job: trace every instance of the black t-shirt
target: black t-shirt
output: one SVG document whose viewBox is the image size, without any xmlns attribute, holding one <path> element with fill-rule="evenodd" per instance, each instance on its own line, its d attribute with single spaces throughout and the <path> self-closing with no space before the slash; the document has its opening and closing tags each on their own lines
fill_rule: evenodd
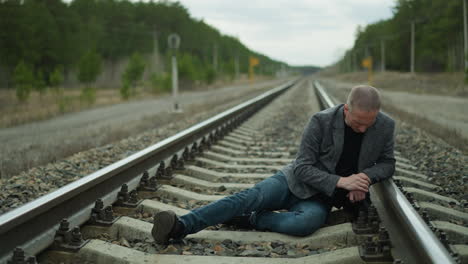
<svg viewBox="0 0 468 264">
<path fill-rule="evenodd" d="M 335 169 L 337 175 L 345 177 L 358 173 L 358 163 L 362 140 L 364 133 L 358 133 L 356 132 L 344 122 L 344 141 L 343 146 L 342 153 L 338 162 Z M 346 189 L 336 188 L 332 203 L 335 207 L 339 208 L 344 205 L 348 199 L 346 196 L 348 192 Z"/>
</svg>

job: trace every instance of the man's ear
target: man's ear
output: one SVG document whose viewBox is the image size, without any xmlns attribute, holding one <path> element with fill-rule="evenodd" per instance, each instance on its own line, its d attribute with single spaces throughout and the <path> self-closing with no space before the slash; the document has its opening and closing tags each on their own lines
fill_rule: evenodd
<svg viewBox="0 0 468 264">
<path fill-rule="evenodd" d="M 347 104 L 344 104 L 344 109 L 345 113 L 348 113 L 349 112 L 349 108 Z"/>
</svg>

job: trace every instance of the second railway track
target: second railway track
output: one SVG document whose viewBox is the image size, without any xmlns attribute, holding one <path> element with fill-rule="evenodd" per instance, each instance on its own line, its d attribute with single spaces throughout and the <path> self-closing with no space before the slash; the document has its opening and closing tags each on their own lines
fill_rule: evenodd
<svg viewBox="0 0 468 264">
<path fill-rule="evenodd" d="M 243 105 L 246 109 L 238 107 L 186 130 L 177 135 L 127 158 L 29 204 L 0 216 L 0 262 L 23 263 L 34 263 L 33 254 L 42 263 L 369 263 L 391 263 L 398 257 L 409 263 L 429 263 L 425 262 L 413 262 L 401 248 L 399 231 L 392 226 L 399 216 L 387 216 L 377 198 L 377 210 L 365 211 L 353 224 L 341 210 L 334 210 L 326 226 L 308 237 L 293 237 L 275 233 L 235 229 L 222 224 L 189 236 L 179 243 L 163 246 L 154 244 L 151 234 L 153 215 L 162 210 L 173 210 L 177 215 L 246 188 L 271 175 L 294 158 L 303 128 L 311 114 L 319 110 L 318 102 L 328 107 L 322 97 L 317 97 L 310 82 L 303 80 L 278 87 L 273 91 Z M 448 255 L 453 263 L 467 263 L 467 213 L 448 208 L 458 201 L 432 193 L 438 188 L 425 181 L 424 175 L 419 174 L 409 161 L 397 154 L 397 171 L 395 177 L 404 192 L 420 211 L 431 228 L 439 234 L 452 256 Z M 278 96 L 274 101 L 253 115 L 262 106 Z M 381 191 L 371 193 L 373 197 L 378 198 Z M 401 194 L 396 198 L 407 200 Z M 390 235 L 385 231 L 384 226 L 389 228 Z M 382 216 L 382 224 L 377 212 Z"/>
</svg>

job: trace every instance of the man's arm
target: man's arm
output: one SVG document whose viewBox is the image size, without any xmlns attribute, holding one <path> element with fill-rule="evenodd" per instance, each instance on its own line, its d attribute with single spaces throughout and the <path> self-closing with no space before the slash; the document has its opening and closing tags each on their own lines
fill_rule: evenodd
<svg viewBox="0 0 468 264">
<path fill-rule="evenodd" d="M 347 177 L 341 177 L 338 181 L 336 187 L 348 190 L 349 191 L 356 191 L 367 192 L 370 184 L 370 180 L 368 176 L 363 173 L 357 173 L 359 174 L 354 174 Z"/>
<path fill-rule="evenodd" d="M 333 194 L 336 185 L 340 177 L 317 168 L 316 165 L 318 163 L 320 146 L 323 137 L 319 118 L 315 114 L 307 125 L 303 133 L 298 153 L 293 170 L 295 177 L 299 180 L 319 191 L 329 196 Z"/>
<path fill-rule="evenodd" d="M 394 146 L 394 137 L 395 123 L 392 119 L 388 119 L 390 120 L 385 135 L 385 145 L 376 162 L 373 166 L 363 169 L 362 173 L 366 174 L 370 179 L 372 184 L 382 181 L 390 177 L 394 174 L 395 169 Z"/>
</svg>

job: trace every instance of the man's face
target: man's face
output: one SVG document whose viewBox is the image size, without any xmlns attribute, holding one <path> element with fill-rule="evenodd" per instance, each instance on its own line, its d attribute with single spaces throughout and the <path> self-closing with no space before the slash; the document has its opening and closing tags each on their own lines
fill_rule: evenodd
<svg viewBox="0 0 468 264">
<path fill-rule="evenodd" d="M 356 108 L 352 109 L 352 111 L 349 111 L 349 107 L 346 103 L 344 106 L 345 121 L 348 126 L 352 128 L 355 132 L 359 133 L 363 133 L 370 127 L 374 124 L 375 120 L 376 117 L 379 111 L 362 111 Z"/>
</svg>

